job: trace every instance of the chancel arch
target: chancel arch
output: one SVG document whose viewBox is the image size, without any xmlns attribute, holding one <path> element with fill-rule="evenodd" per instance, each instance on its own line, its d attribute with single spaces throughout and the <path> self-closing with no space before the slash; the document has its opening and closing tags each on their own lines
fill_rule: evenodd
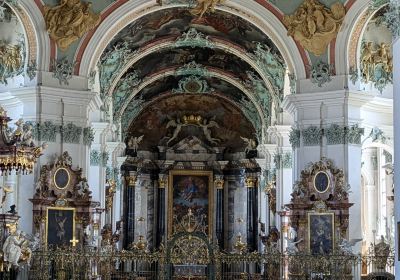
<svg viewBox="0 0 400 280">
<path fill-rule="evenodd" d="M 77 54 L 81 54 L 79 71 L 80 75 L 88 76 L 95 66 L 107 46 L 119 32 L 129 24 L 136 21 L 140 21 L 140 18 L 148 16 L 158 11 L 173 8 L 189 8 L 185 5 L 152 5 L 145 7 L 145 1 L 127 2 L 109 17 L 108 16 L 97 29 L 90 41 L 79 50 Z M 228 7 L 224 9 L 218 6 L 216 10 L 221 10 L 243 19 L 262 31 L 266 37 L 272 39 L 272 41 L 278 48 L 287 63 L 290 72 L 295 72 L 296 77 L 303 78 L 306 76 L 306 72 L 303 59 L 306 55 L 300 55 L 299 51 L 294 41 L 285 42 L 278 34 L 283 34 L 285 33 L 283 24 L 279 21 L 273 13 L 266 9 L 260 8 L 259 4 L 250 2 L 245 2 L 249 7 L 242 10 L 241 2 L 238 7 Z M 120 23 L 118 26 L 112 23 L 117 19 Z"/>
<path fill-rule="evenodd" d="M 399 76 L 394 74 L 398 49 L 389 47 L 394 41 L 390 31 L 400 8 L 395 0 L 293 0 L 287 1 L 241 0 L 0 0 L 0 27 L 0 45 L 10 36 L 9 48 L 0 49 L 0 222 L 0 275 L 11 280 L 33 276 L 40 279 L 181 279 L 360 279 L 394 275 L 394 263 L 399 263 L 393 252 L 398 225 L 393 213 L 397 206 L 393 181 L 396 146 L 393 128 L 398 122 L 393 116 L 393 86 Z M 26 58 L 11 54 L 20 31 L 25 34 Z M 17 32 L 12 22 L 2 22 L 4 4 L 11 7 L 19 24 Z M 8 80 L 1 76 L 19 62 L 22 66 Z"/>
</svg>

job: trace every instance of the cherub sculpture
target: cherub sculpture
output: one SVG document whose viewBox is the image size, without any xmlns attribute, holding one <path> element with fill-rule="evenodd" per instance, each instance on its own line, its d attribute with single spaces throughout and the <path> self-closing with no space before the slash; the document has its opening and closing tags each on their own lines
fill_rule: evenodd
<svg viewBox="0 0 400 280">
<path fill-rule="evenodd" d="M 251 151 L 254 150 L 256 150 L 257 146 L 257 141 L 253 139 L 247 138 L 240 136 L 240 138 L 244 141 L 246 145 L 245 152 L 246 154 Z"/>
<path fill-rule="evenodd" d="M 129 138 L 128 143 L 128 148 L 133 149 L 135 153 L 136 153 L 140 143 L 142 142 L 144 135 L 142 135 L 138 137 L 133 137 L 133 136 Z"/>
<path fill-rule="evenodd" d="M 355 239 L 347 240 L 343 238 L 338 246 L 341 252 L 345 253 L 343 254 L 351 255 L 353 254 L 352 247 L 356 245 L 359 242 L 363 240 L 361 239 Z"/>
</svg>

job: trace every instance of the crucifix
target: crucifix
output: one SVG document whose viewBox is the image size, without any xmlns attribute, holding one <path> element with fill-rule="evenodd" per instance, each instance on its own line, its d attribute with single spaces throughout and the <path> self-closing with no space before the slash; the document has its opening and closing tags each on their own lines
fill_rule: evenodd
<svg viewBox="0 0 400 280">
<path fill-rule="evenodd" d="M 78 242 L 79 244 L 79 240 L 75 239 L 75 237 L 73 237 L 73 239 L 69 241 L 72 245 L 74 248 Z"/>
</svg>

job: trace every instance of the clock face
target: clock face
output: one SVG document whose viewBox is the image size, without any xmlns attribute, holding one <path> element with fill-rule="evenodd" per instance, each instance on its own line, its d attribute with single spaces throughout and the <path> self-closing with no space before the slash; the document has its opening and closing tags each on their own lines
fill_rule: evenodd
<svg viewBox="0 0 400 280">
<path fill-rule="evenodd" d="M 327 191 L 330 185 L 330 179 L 328 174 L 324 171 L 320 171 L 315 175 L 314 180 L 314 187 L 318 192 L 323 193 Z"/>
<path fill-rule="evenodd" d="M 67 169 L 63 168 L 58 168 L 54 174 L 53 178 L 55 186 L 60 189 L 62 189 L 66 188 L 69 184 L 70 179 L 70 175 Z"/>
</svg>

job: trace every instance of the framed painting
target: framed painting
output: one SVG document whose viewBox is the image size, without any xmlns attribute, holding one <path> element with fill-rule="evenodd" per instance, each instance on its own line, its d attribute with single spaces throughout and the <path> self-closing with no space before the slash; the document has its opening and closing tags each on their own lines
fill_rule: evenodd
<svg viewBox="0 0 400 280">
<path fill-rule="evenodd" d="M 308 212 L 308 224 L 309 226 L 308 231 L 309 253 L 316 255 L 324 255 L 333 253 L 334 249 L 334 213 L 320 213 Z"/>
<path fill-rule="evenodd" d="M 200 171 L 178 170 L 173 170 L 169 172 L 168 213 L 168 232 L 170 236 L 176 232 L 177 224 L 182 223 L 184 216 L 190 212 L 199 223 L 201 223 L 205 233 L 212 237 L 213 213 L 213 196 L 212 171 Z"/>
<path fill-rule="evenodd" d="M 71 246 L 71 240 L 75 240 L 75 208 L 55 207 L 47 207 L 46 226 L 46 242 L 48 246 L 58 247 L 67 246 Z"/>
</svg>

